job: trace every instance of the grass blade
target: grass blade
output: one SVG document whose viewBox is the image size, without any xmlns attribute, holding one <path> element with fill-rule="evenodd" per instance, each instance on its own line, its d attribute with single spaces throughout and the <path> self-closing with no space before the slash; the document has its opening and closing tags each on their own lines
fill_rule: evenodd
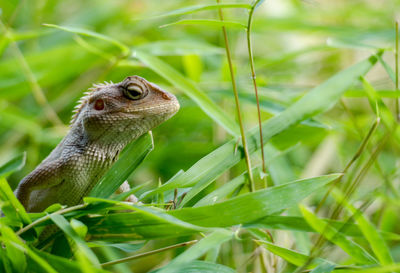
<svg viewBox="0 0 400 273">
<path fill-rule="evenodd" d="M 68 32 L 69 32 L 85 36 L 96 38 L 110 43 L 114 45 L 120 49 L 124 55 L 125 56 L 129 55 L 130 50 L 127 46 L 115 39 L 105 35 L 96 32 L 81 28 L 75 27 L 61 26 L 53 24 L 43 24 L 44 26 L 54 28 Z"/>
<path fill-rule="evenodd" d="M 92 190 L 89 196 L 102 198 L 106 198 L 115 192 L 118 188 L 129 176 L 140 164 L 153 149 L 153 139 L 151 133 L 149 133 L 142 136 L 138 139 L 128 145 L 125 149 L 121 157 L 101 179 Z"/>
<path fill-rule="evenodd" d="M 22 169 L 25 164 L 26 158 L 26 154 L 25 152 L 15 157 L 0 167 L 0 177 L 6 177 L 11 174 L 18 170 Z"/>
<path fill-rule="evenodd" d="M 238 22 L 229 21 L 225 21 L 206 19 L 184 19 L 176 22 L 171 23 L 160 26 L 161 27 L 167 27 L 175 25 L 201 25 L 209 27 L 223 27 L 241 29 L 246 29 L 247 26 L 243 24 Z"/>
<path fill-rule="evenodd" d="M 306 221 L 319 233 L 327 239 L 340 247 L 348 254 L 352 257 L 358 262 L 362 264 L 375 264 L 377 261 L 365 250 L 360 246 L 347 238 L 341 234 L 334 228 L 324 221 L 320 219 L 312 212 L 305 207 L 304 206 L 300 206 L 301 211 Z"/>
<path fill-rule="evenodd" d="M 155 18 L 166 17 L 171 16 L 176 16 L 194 13 L 201 11 L 209 10 L 213 10 L 221 8 L 241 8 L 250 9 L 252 5 L 246 4 L 228 3 L 225 3 L 221 4 L 216 4 L 198 5 L 190 6 L 178 9 L 162 14 L 158 15 L 152 18 Z"/>
<path fill-rule="evenodd" d="M 338 190 L 335 190 L 332 192 L 334 197 L 339 203 L 344 205 L 347 210 L 352 214 L 360 229 L 364 236 L 367 240 L 377 258 L 382 265 L 386 265 L 393 264 L 394 262 L 389 249 L 385 241 L 379 233 L 376 228 L 365 216 L 361 211 L 357 209 L 345 199 L 342 193 Z"/>
<path fill-rule="evenodd" d="M 341 174 L 332 174 L 324 176 L 300 180 L 282 185 L 277 186 L 251 193 L 244 194 L 226 201 L 212 205 L 193 208 L 185 208 L 173 211 L 168 213 L 182 220 L 197 225 L 211 227 L 225 227 L 240 224 L 247 223 L 270 214 L 275 213 L 295 205 L 307 196 L 334 180 L 341 176 Z"/>
<path fill-rule="evenodd" d="M 167 266 L 161 269 L 158 273 L 165 273 L 169 272 L 171 273 L 176 272 L 176 267 L 190 262 L 200 257 L 205 254 L 208 250 L 212 249 L 217 246 L 218 246 L 232 238 L 232 232 L 227 230 L 222 229 L 212 233 L 181 254 L 170 262 Z"/>
<path fill-rule="evenodd" d="M 258 240 L 256 242 L 261 245 L 274 254 L 282 258 L 293 265 L 300 266 L 307 262 L 309 258 L 309 256 L 289 249 L 281 247 L 266 241 Z M 327 261 L 323 259 L 317 258 L 319 259 L 314 259 L 312 263 L 308 265 L 307 269 L 315 268 L 317 266 Z"/>
</svg>

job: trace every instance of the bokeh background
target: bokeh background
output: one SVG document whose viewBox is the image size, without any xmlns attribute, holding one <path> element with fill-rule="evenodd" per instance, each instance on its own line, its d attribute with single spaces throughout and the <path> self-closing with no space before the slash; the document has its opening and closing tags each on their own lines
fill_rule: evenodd
<svg viewBox="0 0 400 273">
<path fill-rule="evenodd" d="M 217 10 L 207 10 L 191 14 L 168 16 L 168 12 L 193 5 L 205 4 L 204 1 L 74 0 L 65 1 L 27 0 L 1 0 L 0 8 L 0 165 L 26 151 L 26 165 L 8 179 L 13 188 L 57 145 L 67 131 L 73 108 L 81 96 L 92 84 L 107 81 L 120 82 L 128 75 L 139 75 L 175 94 L 181 103 L 181 109 L 177 115 L 154 130 L 155 148 L 128 181 L 133 185 L 149 182 L 149 188 L 166 181 L 180 170 L 186 170 L 202 157 L 233 137 L 204 113 L 194 101 L 135 58 L 124 58 L 116 46 L 105 41 L 44 26 L 50 24 L 82 28 L 100 33 L 125 43 L 134 51 L 139 49 L 163 60 L 197 85 L 232 118 L 236 117 L 234 102 L 221 29 L 211 25 L 167 25 L 182 19 L 218 19 Z M 400 15 L 400 0 L 338 0 L 332 1 L 302 0 L 267 0 L 255 12 L 252 36 L 255 62 L 263 121 L 276 115 L 307 92 L 337 72 L 367 57 L 379 49 L 386 49 L 383 58 L 394 70 L 394 22 Z M 376 118 L 373 107 L 370 106 L 363 87 L 359 82 L 346 92 L 341 102 L 328 112 L 273 138 L 266 150 L 269 184 L 274 185 L 300 178 L 341 171 L 353 155 Z M 382 227 L 383 214 L 390 213 L 382 228 L 397 233 L 398 205 L 376 197 L 382 194 L 391 198 L 393 188 L 399 191 L 399 143 L 390 139 L 376 162 L 357 190 L 356 196 L 372 201 L 367 213 Z M 257 125 L 256 103 L 251 82 L 245 31 L 239 28 L 228 28 L 228 35 L 233 57 L 245 127 L 249 129 Z M 378 64 L 365 77 L 378 92 L 390 109 L 394 110 L 394 83 L 382 65 Z M 221 259 L 231 266 L 239 268 L 252 252 L 233 246 Z M 205 194 L 244 171 L 246 166 L 242 161 L 205 190 Z M 248 14 L 246 9 L 224 9 L 225 20 L 246 24 Z M 388 131 L 380 125 L 366 150 L 374 148 Z M 392 249 L 394 257 L 400 260 L 400 245 L 393 244 Z M 281 241 L 290 245 L 296 244 L 283 233 Z M 253 165 L 260 165 L 259 153 L 252 157 Z M 369 156 L 367 151 L 359 161 L 365 163 Z M 343 255 L 340 251 L 331 253 L 339 257 Z M 248 3 L 244 1 L 228 1 L 239 3 Z"/>
</svg>

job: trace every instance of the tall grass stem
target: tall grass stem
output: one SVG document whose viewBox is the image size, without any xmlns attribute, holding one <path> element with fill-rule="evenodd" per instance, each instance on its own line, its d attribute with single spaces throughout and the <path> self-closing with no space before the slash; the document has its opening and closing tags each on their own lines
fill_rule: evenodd
<svg viewBox="0 0 400 273">
<path fill-rule="evenodd" d="M 245 159 L 248 171 L 249 181 L 249 188 L 252 193 L 255 189 L 254 181 L 252 172 L 251 161 L 250 156 L 248 152 L 247 143 L 245 135 L 240 106 L 237 88 L 234 74 L 232 61 L 231 54 L 228 41 L 226 28 L 223 25 L 222 28 L 224 39 L 225 47 L 230 73 L 235 101 L 237 113 L 240 130 L 242 143 L 244 151 Z M 223 21 L 223 14 L 222 9 L 218 8 L 219 16 L 221 21 Z M 221 0 L 217 0 L 218 5 Z"/>
<path fill-rule="evenodd" d="M 246 32 L 247 45 L 248 49 L 248 54 L 251 71 L 251 76 L 254 88 L 255 96 L 257 105 L 258 123 L 259 127 L 260 143 L 260 148 L 262 163 L 262 170 L 265 175 L 267 172 L 266 170 L 265 157 L 263 141 L 262 123 L 261 116 L 260 106 L 258 93 L 258 89 L 256 79 L 256 74 L 254 66 L 254 61 L 252 49 L 251 38 L 251 29 L 253 16 L 256 6 L 260 1 L 261 0 L 256 0 L 252 5 L 252 6 L 249 12 L 248 21 Z M 263 178 L 264 184 L 264 188 L 268 187 L 267 186 L 266 177 Z"/>
</svg>

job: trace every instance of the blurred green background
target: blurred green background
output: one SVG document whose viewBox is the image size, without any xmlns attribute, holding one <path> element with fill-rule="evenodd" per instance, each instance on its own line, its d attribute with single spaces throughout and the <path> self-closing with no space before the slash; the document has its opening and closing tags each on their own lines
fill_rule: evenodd
<svg viewBox="0 0 400 273">
<path fill-rule="evenodd" d="M 150 181 L 150 187 L 166 181 L 180 170 L 186 170 L 202 157 L 233 137 L 204 113 L 195 102 L 186 96 L 182 90 L 171 84 L 135 58 L 124 58 L 116 46 L 105 41 L 44 26 L 42 24 L 54 24 L 91 30 L 113 38 L 129 46 L 133 53 L 137 49 L 158 57 L 198 86 L 232 118 L 236 117 L 234 102 L 221 29 L 211 25 L 166 25 L 182 19 L 217 19 L 217 10 L 207 10 L 191 14 L 165 16 L 171 11 L 194 5 L 213 3 L 208 1 L 138 1 L 134 0 L 94 1 L 1 0 L 0 8 L 0 165 L 26 150 L 26 166 L 8 179 L 13 188 L 53 149 L 66 133 L 73 109 L 80 97 L 92 84 L 107 81 L 120 82 L 128 75 L 139 75 L 177 95 L 182 107 L 177 115 L 154 130 L 155 148 L 128 181 L 135 186 Z M 331 1 L 303 0 L 267 0 L 255 12 L 252 39 L 263 120 L 274 116 L 307 92 L 337 72 L 369 56 L 378 49 L 386 49 L 383 58 L 389 66 L 394 67 L 394 22 L 400 11 L 400 0 L 339 0 Z M 341 171 L 356 151 L 375 119 L 374 108 L 369 105 L 363 86 L 359 83 L 348 90 L 341 102 L 333 109 L 273 138 L 266 151 L 267 164 L 269 173 L 268 183 L 274 185 L 300 178 Z M 233 57 L 245 127 L 249 129 L 257 125 L 257 114 L 250 74 L 245 30 L 237 28 L 227 28 Z M 372 200 L 376 197 L 374 190 L 382 185 L 381 192 L 386 193 L 391 189 L 385 181 L 389 179 L 398 191 L 398 172 L 400 144 L 390 139 L 378 159 L 379 167 L 373 167 L 357 192 L 358 196 L 368 195 Z M 390 108 L 394 109 L 394 84 L 381 64 L 377 64 L 366 77 Z M 224 9 L 225 20 L 246 24 L 248 13 L 246 9 Z M 243 162 L 218 179 L 217 184 L 227 181 L 246 170 Z M 378 223 L 388 205 L 380 202 L 371 205 L 370 213 Z M 372 149 L 388 131 L 380 125 L 368 149 Z M 391 231 L 399 231 L 395 224 L 399 214 L 395 214 L 386 228 Z M 259 153 L 252 157 L 253 165 L 260 165 Z M 400 247 L 396 245 L 392 247 L 396 257 L 400 259 Z M 365 153 L 360 162 L 365 162 L 369 155 Z M 241 1 L 228 1 L 238 3 L 249 3 Z M 213 190 L 214 184 L 206 191 Z"/>
</svg>

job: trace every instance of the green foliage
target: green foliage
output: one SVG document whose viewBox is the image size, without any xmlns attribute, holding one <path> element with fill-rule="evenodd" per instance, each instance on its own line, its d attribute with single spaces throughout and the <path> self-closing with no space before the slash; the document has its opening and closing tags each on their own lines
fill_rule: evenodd
<svg viewBox="0 0 400 273">
<path fill-rule="evenodd" d="M 400 5 L 399 0 L 386 0 L 378 5 L 372 1 L 274 1 L 207 2 L 197 1 L 73 1 L 3 1 L 0 5 L 0 197 L 0 272 L 302 272 L 396 272 L 400 270 L 399 229 L 399 132 L 396 106 L 398 77 L 394 68 L 394 12 Z M 127 146 L 116 163 L 80 205 L 68 208 L 56 203 L 42 213 L 27 213 L 12 192 L 19 181 L 45 158 L 66 133 L 74 104 L 93 83 L 112 80 L 118 82 L 133 74 L 140 75 L 177 95 L 182 107 L 175 117 Z M 250 193 L 243 152 L 221 30 L 222 25 L 227 29 L 248 143 L 257 190 Z M 252 46 L 261 115 L 267 174 L 261 172 L 258 118 L 247 49 L 246 33 L 249 29 L 249 14 L 254 17 L 251 21 Z M 123 202 L 128 194 L 112 195 L 126 179 L 141 202 L 134 204 Z M 224 13 L 224 21 L 218 18 L 220 8 Z M 373 123 L 376 129 L 368 131 Z"/>
</svg>

